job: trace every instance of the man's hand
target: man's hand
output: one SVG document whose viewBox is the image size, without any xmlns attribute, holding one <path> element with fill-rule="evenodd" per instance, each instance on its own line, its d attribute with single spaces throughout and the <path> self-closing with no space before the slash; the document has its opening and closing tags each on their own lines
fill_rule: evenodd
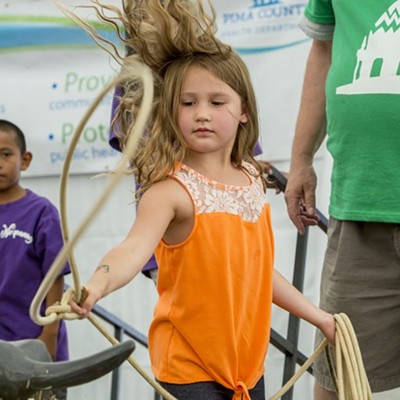
<svg viewBox="0 0 400 400">
<path fill-rule="evenodd" d="M 313 166 L 301 168 L 292 168 L 289 174 L 288 182 L 285 194 L 285 200 L 287 204 L 288 213 L 290 218 L 296 227 L 300 234 L 304 234 L 306 226 L 310 226 L 317 225 L 319 218 L 316 212 L 316 202 L 315 195 L 317 180 L 316 174 Z"/>
</svg>

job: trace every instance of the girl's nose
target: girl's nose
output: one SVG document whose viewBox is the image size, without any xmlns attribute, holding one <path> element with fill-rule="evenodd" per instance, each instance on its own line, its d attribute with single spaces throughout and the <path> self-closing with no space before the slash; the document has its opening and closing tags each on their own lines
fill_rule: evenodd
<svg viewBox="0 0 400 400">
<path fill-rule="evenodd" d="M 210 115 L 209 108 L 206 106 L 199 106 L 196 112 L 196 120 L 201 121 L 209 121 L 211 117 Z"/>
</svg>

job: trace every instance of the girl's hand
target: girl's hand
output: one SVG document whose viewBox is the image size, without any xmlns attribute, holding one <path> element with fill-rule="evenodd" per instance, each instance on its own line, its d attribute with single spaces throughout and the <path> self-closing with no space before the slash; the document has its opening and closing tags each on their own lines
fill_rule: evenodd
<svg viewBox="0 0 400 400">
<path fill-rule="evenodd" d="M 321 311 L 324 315 L 322 316 L 320 325 L 318 327 L 324 335 L 332 345 L 336 345 L 335 344 L 336 324 L 333 315 L 321 310 Z"/>
<path fill-rule="evenodd" d="M 82 290 L 80 303 L 78 304 L 73 300 L 71 300 L 70 304 L 72 311 L 81 316 L 82 317 L 86 317 L 97 302 L 101 297 L 100 293 L 98 293 L 96 289 L 88 287 L 83 287 Z"/>
</svg>

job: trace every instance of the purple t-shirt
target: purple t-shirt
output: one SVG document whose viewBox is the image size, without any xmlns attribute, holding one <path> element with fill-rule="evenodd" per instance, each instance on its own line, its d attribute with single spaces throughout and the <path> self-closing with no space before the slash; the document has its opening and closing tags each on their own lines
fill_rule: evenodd
<svg viewBox="0 0 400 400">
<path fill-rule="evenodd" d="M 114 118 L 116 110 L 119 104 L 119 100 L 123 93 L 122 87 L 118 86 L 115 89 L 113 96 L 111 115 L 111 121 Z M 109 143 L 111 147 L 118 151 L 121 151 L 119 141 L 112 128 L 109 133 Z M 158 268 L 154 255 L 153 255 L 148 262 L 144 267 L 142 271 L 148 277 L 148 271 Z M 262 154 L 262 150 L 261 146 L 259 142 L 257 142 L 253 152 L 255 156 Z"/>
<path fill-rule="evenodd" d="M 27 190 L 26 195 L 16 201 L 5 204 L 0 204 L 0 253 L 1 257 L 0 276 L 0 339 L 7 341 L 36 338 L 40 335 L 43 327 L 30 320 L 29 309 L 32 301 L 43 279 L 63 245 L 63 241 L 58 212 L 55 206 L 47 199 Z M 56 361 L 68 360 L 68 350 L 67 335 L 65 323 L 61 319 L 59 327 L 57 356 Z M 67 264 L 60 274 L 66 274 L 71 272 Z M 40 312 L 44 315 L 45 307 L 44 303 Z"/>
</svg>

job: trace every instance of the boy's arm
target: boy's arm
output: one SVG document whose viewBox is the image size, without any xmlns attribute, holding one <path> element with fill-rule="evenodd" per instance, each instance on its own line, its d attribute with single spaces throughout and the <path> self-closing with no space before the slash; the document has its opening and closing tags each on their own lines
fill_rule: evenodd
<svg viewBox="0 0 400 400">
<path fill-rule="evenodd" d="M 50 353 L 52 360 L 56 360 L 57 350 L 57 341 L 58 337 L 59 321 L 54 322 L 43 326 L 43 329 L 38 339 L 42 340 L 45 344 L 49 353 Z M 60 301 L 62 297 L 64 289 L 64 276 L 60 275 L 56 280 L 50 289 L 46 298 L 46 308 Z"/>
<path fill-rule="evenodd" d="M 72 310 L 80 315 L 85 316 L 97 302 L 101 298 L 129 283 L 140 271 L 153 254 L 171 222 L 175 218 L 178 199 L 182 196 L 179 192 L 184 190 L 175 181 L 167 180 L 154 185 L 144 193 L 138 205 L 136 218 L 127 236 L 123 241 L 108 252 L 102 259 L 85 288 L 87 292 L 87 296 L 80 308 L 75 302 L 71 304 Z"/>
<path fill-rule="evenodd" d="M 320 329 L 325 336 L 331 343 L 335 343 L 335 321 L 333 315 L 330 314 L 322 310 L 315 305 L 306 297 L 283 277 L 278 271 L 274 270 L 273 281 L 273 303 L 294 315 L 310 323 Z"/>
</svg>

